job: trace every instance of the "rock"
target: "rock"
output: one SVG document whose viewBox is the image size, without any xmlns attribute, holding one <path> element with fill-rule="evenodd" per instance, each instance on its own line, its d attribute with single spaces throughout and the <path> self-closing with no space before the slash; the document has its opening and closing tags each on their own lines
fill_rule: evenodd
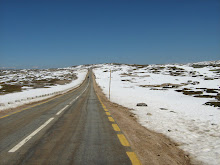
<svg viewBox="0 0 220 165">
<path fill-rule="evenodd" d="M 218 96 L 218 92 L 215 90 L 219 90 L 217 89 L 207 89 L 206 92 L 209 93 L 217 93 Z"/>
<path fill-rule="evenodd" d="M 159 108 L 162 110 L 167 110 L 169 109 L 163 108 Z"/>
<path fill-rule="evenodd" d="M 215 79 L 211 77 L 207 77 L 203 80 L 213 80 Z"/>
<path fill-rule="evenodd" d="M 147 113 L 147 115 L 152 116 L 152 114 L 151 113 Z"/>
<path fill-rule="evenodd" d="M 134 114 L 130 114 L 130 117 L 134 117 Z"/>
<path fill-rule="evenodd" d="M 147 106 L 147 104 L 145 103 L 137 103 L 136 107 L 137 106 Z"/>
<path fill-rule="evenodd" d="M 195 81 L 190 84 L 195 85 L 196 85 L 200 83 L 201 82 Z"/>
<path fill-rule="evenodd" d="M 215 102 L 213 101 L 211 102 L 206 102 L 205 105 L 208 105 L 216 107 L 220 107 L 220 102 L 219 101 Z"/>
</svg>

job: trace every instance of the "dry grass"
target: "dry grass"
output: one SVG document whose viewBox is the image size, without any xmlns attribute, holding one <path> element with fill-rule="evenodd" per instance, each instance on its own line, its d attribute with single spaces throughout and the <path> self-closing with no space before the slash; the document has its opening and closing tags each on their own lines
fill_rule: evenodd
<svg viewBox="0 0 220 165">
<path fill-rule="evenodd" d="M 1 90 L 0 88 L 0 92 L 1 96 L 2 94 L 6 94 L 16 92 L 20 92 L 22 89 L 20 85 L 14 85 L 4 84 L 0 86 L 2 86 Z"/>
</svg>

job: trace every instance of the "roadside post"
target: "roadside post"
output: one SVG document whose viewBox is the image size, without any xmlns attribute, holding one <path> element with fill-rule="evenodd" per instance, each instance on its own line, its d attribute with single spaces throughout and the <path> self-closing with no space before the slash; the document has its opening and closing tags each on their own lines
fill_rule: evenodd
<svg viewBox="0 0 220 165">
<path fill-rule="evenodd" d="M 110 101 L 110 97 L 111 85 L 111 67 L 110 69 L 110 73 L 109 86 L 109 99 Z"/>
</svg>

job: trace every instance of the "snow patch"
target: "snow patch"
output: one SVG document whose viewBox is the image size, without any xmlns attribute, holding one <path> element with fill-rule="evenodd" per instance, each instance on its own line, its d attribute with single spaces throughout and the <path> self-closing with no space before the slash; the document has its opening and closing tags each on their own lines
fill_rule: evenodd
<svg viewBox="0 0 220 165">
<path fill-rule="evenodd" d="M 82 83 L 86 76 L 88 72 L 88 70 L 86 69 L 78 69 L 78 70 L 74 72 L 76 73 L 78 78 L 67 84 L 63 85 L 50 86 L 50 88 L 41 88 L 33 89 L 29 87 L 22 87 L 23 89 L 27 89 L 21 92 L 11 93 L 3 95 L 0 95 L 0 111 L 3 110 L 10 109 L 8 108 L 13 108 L 26 104 L 42 100 L 52 97 L 59 94 L 64 93 L 77 87 Z"/>
<path fill-rule="evenodd" d="M 151 65 L 147 66 L 123 65 L 114 65 L 105 64 L 101 65 L 96 65 L 97 68 L 93 69 L 98 84 L 102 89 L 107 98 L 109 94 L 109 80 L 110 76 L 109 71 L 112 70 L 111 89 L 111 101 L 134 110 L 131 111 L 137 116 L 139 123 L 148 128 L 166 135 L 178 143 L 180 148 L 190 153 L 190 156 L 201 161 L 205 164 L 216 165 L 220 164 L 220 109 L 216 107 L 204 105 L 206 102 L 215 100 L 215 98 L 207 98 L 198 95 L 208 95 L 216 97 L 219 92 L 219 85 L 220 74 L 212 71 L 213 70 L 220 69 L 209 65 L 202 68 L 194 68 L 188 65 Z M 196 94 L 200 97 L 193 97 L 188 91 L 196 91 L 203 94 Z M 146 103 L 148 107 L 139 107 L 135 105 L 138 103 Z M 218 93 L 208 93 L 212 89 Z M 214 79 L 205 80 L 210 77 Z M 177 92 L 176 90 L 184 91 L 182 92 Z"/>
</svg>

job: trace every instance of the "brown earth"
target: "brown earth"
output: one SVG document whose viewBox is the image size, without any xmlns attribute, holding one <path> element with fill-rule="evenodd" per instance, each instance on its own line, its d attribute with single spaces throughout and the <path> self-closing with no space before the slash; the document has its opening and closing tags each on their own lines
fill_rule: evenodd
<svg viewBox="0 0 220 165">
<path fill-rule="evenodd" d="M 145 165 L 188 165 L 192 164 L 192 163 L 187 153 L 177 147 L 178 145 L 170 140 L 169 138 L 162 134 L 158 133 L 152 131 L 147 129 L 139 124 L 134 116 L 130 111 L 130 110 L 117 104 L 110 102 L 103 93 L 101 89 L 94 80 L 95 79 L 93 75 L 94 87 L 97 94 L 110 112 L 113 117 L 127 138 L 130 143 L 132 148 L 137 155 L 141 162 Z"/>
<path fill-rule="evenodd" d="M 138 157 L 144 165 L 188 165 L 192 164 L 187 153 L 186 153 L 177 147 L 178 145 L 162 134 L 153 132 L 153 131 L 147 129 L 139 124 L 134 116 L 130 111 L 130 110 L 126 108 L 111 102 L 106 98 L 101 89 L 94 80 L 94 87 L 97 94 L 99 95 L 103 102 L 111 113 L 113 117 L 117 122 L 119 126 L 123 131 L 123 132 L 129 141 L 133 150 L 138 156 Z M 47 100 L 41 100 L 43 101 L 33 103 L 19 107 L 2 111 L 0 112 L 0 116 L 7 115 L 20 110 L 24 108 L 27 108 L 41 102 L 45 101 Z M 75 90 L 78 88 L 74 89 Z M 58 96 L 53 96 L 56 97 Z"/>
<path fill-rule="evenodd" d="M 4 116 L 9 115 L 13 113 L 15 113 L 19 111 L 22 111 L 23 109 L 27 109 L 29 108 L 37 105 L 47 101 L 52 100 L 58 97 L 64 95 L 62 94 L 59 94 L 52 96 L 48 98 L 42 100 L 29 103 L 13 108 L 11 108 L 0 111 L 0 118 Z M 85 80 L 77 87 L 65 93 L 65 94 L 70 93 L 76 90 L 82 86 L 85 82 L 89 72 L 88 72 L 86 76 L 85 75 Z"/>
</svg>

